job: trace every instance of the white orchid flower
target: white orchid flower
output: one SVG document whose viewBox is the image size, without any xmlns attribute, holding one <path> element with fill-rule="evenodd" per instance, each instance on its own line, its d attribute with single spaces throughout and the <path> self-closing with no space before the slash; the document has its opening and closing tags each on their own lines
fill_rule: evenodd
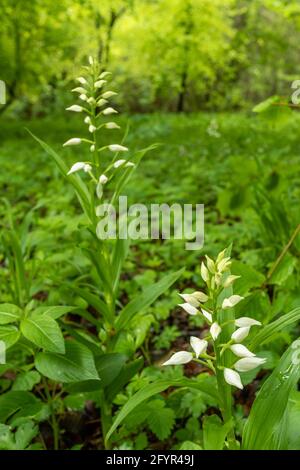
<svg viewBox="0 0 300 470">
<path fill-rule="evenodd" d="M 195 307 L 188 303 L 185 303 L 181 304 L 177 304 L 190 315 L 195 315 L 200 312 Z"/>
<path fill-rule="evenodd" d="M 215 267 L 216 269 L 214 261 L 208 256 L 206 254 L 207 266 L 208 270 L 213 274 L 215 273 Z"/>
<path fill-rule="evenodd" d="M 249 317 L 241 317 L 235 320 L 235 325 L 239 327 L 249 327 L 254 326 L 256 325 L 261 326 L 261 322 L 259 322 L 259 321 Z"/>
<path fill-rule="evenodd" d="M 223 286 L 225 287 L 223 288 L 226 288 L 230 286 L 234 283 L 234 281 L 240 278 L 242 276 L 230 275 L 229 275 L 224 282 Z"/>
<path fill-rule="evenodd" d="M 83 77 L 79 77 L 76 79 L 80 84 L 84 85 L 88 83 L 86 79 Z"/>
<path fill-rule="evenodd" d="M 79 99 L 83 101 L 87 101 L 88 99 L 87 95 L 83 93 L 84 94 L 80 94 L 79 97 Z"/>
<path fill-rule="evenodd" d="M 90 151 L 93 152 L 95 152 L 95 146 L 93 143 L 90 147 Z"/>
<path fill-rule="evenodd" d="M 92 133 L 93 133 L 97 130 L 96 126 L 95 126 L 92 124 L 90 124 L 89 128 L 89 132 Z"/>
<path fill-rule="evenodd" d="M 73 138 L 71 139 L 70 139 L 63 144 L 63 147 L 77 145 L 81 144 L 82 140 L 83 139 L 77 138 Z"/>
<path fill-rule="evenodd" d="M 200 291 L 196 291 L 191 294 L 194 298 L 196 298 L 200 303 L 204 303 L 207 302 L 209 297 L 204 293 Z"/>
<path fill-rule="evenodd" d="M 117 93 L 112 91 L 107 91 L 103 93 L 102 96 L 104 99 L 108 99 L 112 97 L 113 96 L 117 95 Z"/>
<path fill-rule="evenodd" d="M 179 294 L 180 297 L 187 303 L 188 303 L 194 307 L 198 307 L 200 304 L 198 300 L 191 294 Z"/>
<path fill-rule="evenodd" d="M 237 371 L 242 372 L 246 372 L 256 368 L 266 362 L 266 358 L 262 358 L 258 357 L 254 356 L 256 357 L 246 357 L 239 360 L 234 364 L 234 367 Z"/>
<path fill-rule="evenodd" d="M 125 164 L 125 167 L 128 167 L 126 168 L 130 167 L 134 167 L 135 165 L 133 162 L 129 161 Z"/>
<path fill-rule="evenodd" d="M 82 87 L 77 87 L 73 89 L 72 88 L 72 92 L 76 92 L 80 94 L 86 94 L 87 90 L 86 90 Z"/>
<path fill-rule="evenodd" d="M 217 265 L 218 272 L 221 273 L 227 270 L 227 269 L 231 264 L 230 257 L 225 257 L 227 258 L 223 258 Z"/>
<path fill-rule="evenodd" d="M 67 174 L 68 175 L 79 171 L 82 170 L 85 172 L 88 172 L 92 170 L 92 168 L 90 164 L 86 164 L 85 162 L 76 162 L 71 168 Z"/>
<path fill-rule="evenodd" d="M 245 298 L 238 295 L 233 295 L 228 298 L 225 298 L 223 301 L 222 305 L 222 309 L 231 308 L 238 304 L 240 301 L 244 299 Z"/>
<path fill-rule="evenodd" d="M 113 164 L 114 168 L 118 168 L 124 164 L 125 162 L 126 164 L 126 160 L 122 159 L 118 160 Z"/>
<path fill-rule="evenodd" d="M 108 102 L 108 101 L 102 98 L 101 99 L 97 101 L 97 106 L 100 107 L 101 107 L 107 104 Z"/>
<path fill-rule="evenodd" d="M 255 354 L 253 353 L 249 350 L 244 345 L 240 344 L 235 344 L 230 346 L 231 351 L 237 356 L 242 358 L 247 357 L 255 357 Z"/>
<path fill-rule="evenodd" d="M 65 109 L 68 111 L 77 112 L 78 112 L 78 113 L 83 111 L 83 108 L 81 106 L 77 105 L 73 105 Z"/>
<path fill-rule="evenodd" d="M 102 174 L 99 178 L 99 183 L 103 185 L 107 183 L 108 179 L 108 177 L 104 174 Z"/>
<path fill-rule="evenodd" d="M 86 116 L 84 120 L 84 123 L 90 125 L 91 123 L 91 118 L 88 116 Z"/>
<path fill-rule="evenodd" d="M 106 85 L 107 81 L 102 79 L 103 80 L 96 81 L 94 84 L 95 88 L 101 88 L 105 83 Z"/>
<path fill-rule="evenodd" d="M 120 125 L 119 127 L 116 123 L 112 122 L 109 122 L 105 124 L 105 128 L 110 129 L 120 129 Z"/>
<path fill-rule="evenodd" d="M 212 323 L 212 317 L 211 313 L 210 313 L 204 309 L 201 309 L 201 311 L 204 317 L 211 323 Z"/>
<path fill-rule="evenodd" d="M 239 375 L 237 372 L 229 368 L 225 368 L 224 371 L 224 378 L 226 382 L 230 385 L 234 386 L 242 390 L 243 388 L 243 387 L 240 376 Z"/>
<path fill-rule="evenodd" d="M 103 115 L 107 115 L 116 114 L 119 112 L 117 111 L 113 108 L 111 107 L 109 107 L 107 108 L 102 111 Z"/>
<path fill-rule="evenodd" d="M 208 347 L 208 343 L 206 340 L 200 339 L 194 336 L 191 336 L 190 341 L 191 346 L 195 353 L 196 357 L 197 358 L 206 351 L 207 347 Z"/>
<path fill-rule="evenodd" d="M 193 354 L 191 352 L 183 351 L 179 351 L 172 355 L 169 360 L 162 364 L 163 366 L 170 365 L 175 365 L 186 364 L 190 362 L 193 358 Z"/>
<path fill-rule="evenodd" d="M 210 333 L 214 341 L 215 340 L 216 340 L 221 332 L 221 328 L 220 325 L 216 322 L 215 322 L 211 325 L 210 329 Z"/>
<path fill-rule="evenodd" d="M 238 328 L 231 336 L 231 340 L 232 339 L 237 343 L 238 343 L 244 340 L 248 335 L 250 331 L 250 327 L 240 327 L 242 328 Z"/>
<path fill-rule="evenodd" d="M 127 152 L 128 150 L 128 148 L 121 145 L 116 144 L 112 144 L 108 146 L 109 150 L 113 152 Z"/>
</svg>

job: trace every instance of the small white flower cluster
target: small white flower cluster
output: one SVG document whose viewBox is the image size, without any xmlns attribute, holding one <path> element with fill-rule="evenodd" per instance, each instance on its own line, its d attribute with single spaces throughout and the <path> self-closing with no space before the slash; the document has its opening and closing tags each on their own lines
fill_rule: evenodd
<svg viewBox="0 0 300 470">
<path fill-rule="evenodd" d="M 87 70 L 87 79 L 83 76 L 76 78 L 80 85 L 71 91 L 79 94 L 79 99 L 85 103 L 82 105 L 75 104 L 65 109 L 69 111 L 79 113 L 85 113 L 86 115 L 84 122 L 88 126 L 88 130 L 91 135 L 91 138 L 82 138 L 76 137 L 70 139 L 63 144 L 64 147 L 69 146 L 75 146 L 84 143 L 89 144 L 91 153 L 96 156 L 91 161 L 85 162 L 76 162 L 71 168 L 68 173 L 69 175 L 82 170 L 90 175 L 93 181 L 97 183 L 97 193 L 98 197 L 102 197 L 103 187 L 109 179 L 109 171 L 123 167 L 127 168 L 134 167 L 134 163 L 125 159 L 115 159 L 120 152 L 128 152 L 128 148 L 119 144 L 111 144 L 104 147 L 98 148 L 97 137 L 97 132 L 102 128 L 111 130 L 120 129 L 119 125 L 112 121 L 99 123 L 99 119 L 105 117 L 118 113 L 116 109 L 108 105 L 109 99 L 118 94 L 110 90 L 105 91 L 104 89 L 107 83 L 107 79 L 111 72 L 100 72 L 100 65 L 90 56 L 89 61 L 90 67 L 85 67 Z M 105 171 L 106 174 L 99 174 L 99 168 L 98 153 L 106 150 L 116 154 L 111 164 Z M 96 171 L 97 179 L 93 173 L 94 169 Z"/>
<path fill-rule="evenodd" d="M 179 351 L 172 355 L 172 357 L 162 365 L 170 365 L 185 364 L 193 360 L 199 360 L 199 358 L 208 359 L 207 363 L 214 372 L 215 370 L 210 359 L 216 360 L 216 357 L 207 355 L 208 340 L 212 341 L 215 349 L 220 346 L 215 344 L 222 330 L 222 326 L 216 321 L 216 312 L 202 306 L 210 300 L 216 299 L 222 290 L 232 285 L 239 276 L 235 276 L 228 273 L 231 262 L 229 257 L 225 257 L 225 249 L 218 256 L 215 262 L 206 255 L 207 264 L 201 263 L 201 276 L 208 288 L 209 296 L 199 290 L 190 294 L 178 294 L 185 302 L 178 305 L 190 315 L 201 315 L 210 327 L 209 334 L 206 338 L 202 339 L 192 336 L 190 342 L 193 352 Z M 224 378 L 227 383 L 242 389 L 243 387 L 240 376 L 237 372 L 245 372 L 253 369 L 264 363 L 266 359 L 257 357 L 243 345 L 241 343 L 248 335 L 252 326 L 261 325 L 260 322 L 249 317 L 242 317 L 235 320 L 234 323 L 237 328 L 232 335 L 227 344 L 223 345 L 223 351 L 228 348 L 240 359 L 234 363 L 232 367 L 222 367 L 224 374 Z M 236 306 L 244 298 L 238 295 L 232 295 L 223 300 L 221 309 L 225 310 Z"/>
</svg>

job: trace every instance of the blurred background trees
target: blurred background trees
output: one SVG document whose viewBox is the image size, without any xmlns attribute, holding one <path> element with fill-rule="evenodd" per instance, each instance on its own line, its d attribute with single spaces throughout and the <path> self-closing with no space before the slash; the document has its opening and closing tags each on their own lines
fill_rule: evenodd
<svg viewBox="0 0 300 470">
<path fill-rule="evenodd" d="M 8 91 L 7 105 L 1 107 L 0 112 L 23 113 L 30 115 L 45 115 L 61 107 L 65 89 L 77 74 L 81 63 L 89 55 L 99 56 L 104 67 L 113 72 L 117 86 L 123 91 L 118 100 L 123 109 L 130 112 L 148 112 L 157 110 L 182 111 L 240 109 L 258 101 L 271 94 L 289 94 L 291 81 L 300 77 L 300 66 L 298 60 L 300 49 L 300 4 L 297 0 L 66 0 L 55 2 L 51 0 L 0 0 L 0 78 L 6 82 Z"/>
</svg>

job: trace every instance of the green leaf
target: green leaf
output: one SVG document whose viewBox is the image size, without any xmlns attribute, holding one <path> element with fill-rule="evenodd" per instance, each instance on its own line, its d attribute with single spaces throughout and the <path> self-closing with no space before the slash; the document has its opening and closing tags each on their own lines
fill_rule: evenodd
<svg viewBox="0 0 300 470">
<path fill-rule="evenodd" d="M 69 306 L 47 306 L 43 307 L 38 307 L 38 308 L 34 310 L 33 314 L 36 315 L 47 315 L 47 316 L 52 318 L 55 320 L 66 314 L 77 310 L 77 307 Z"/>
<path fill-rule="evenodd" d="M 191 380 L 185 379 L 180 379 L 176 380 L 164 380 L 156 381 L 155 383 L 149 384 L 142 388 L 134 395 L 130 398 L 120 411 L 108 432 L 106 438 L 107 442 L 111 436 L 127 416 L 132 411 L 138 406 L 146 400 L 153 396 L 162 392 L 170 387 L 183 387 L 194 388 L 204 392 L 218 400 L 218 395 L 216 390 L 211 385 L 204 382 L 199 382 Z"/>
<path fill-rule="evenodd" d="M 184 441 L 181 445 L 179 449 L 180 450 L 203 450 L 201 446 L 191 441 Z"/>
<path fill-rule="evenodd" d="M 0 326 L 0 340 L 4 342 L 7 349 L 14 345 L 19 339 L 20 337 L 20 332 L 16 326 L 12 325 L 8 325 L 6 326 Z"/>
<path fill-rule="evenodd" d="M 102 387 L 108 386 L 119 374 L 127 359 L 127 355 L 116 353 L 109 353 L 111 354 L 106 354 L 99 356 L 95 358 L 95 362 L 97 371 L 100 378 Z"/>
<path fill-rule="evenodd" d="M 82 345 L 74 341 L 65 341 L 65 355 L 45 352 L 37 354 L 35 361 L 35 366 L 40 373 L 50 379 L 59 382 L 68 383 L 92 380 L 100 380 L 96 369 L 93 356 L 89 349 Z"/>
<path fill-rule="evenodd" d="M 158 399 L 154 400 L 147 404 L 147 409 L 149 410 L 149 414 L 147 418 L 147 422 L 151 431 L 156 435 L 159 440 L 163 440 L 169 437 L 175 422 L 175 412 L 171 409 L 165 407 L 165 401 Z"/>
<path fill-rule="evenodd" d="M 18 411 L 22 411 L 22 416 L 26 416 L 28 410 L 29 415 L 31 412 L 31 407 L 35 405 L 42 405 L 41 401 L 36 398 L 33 394 L 26 391 L 10 391 L 5 393 L 0 396 L 0 421 L 4 423 L 7 419 L 13 415 L 15 415 Z"/>
<path fill-rule="evenodd" d="M 295 355 L 299 354 L 292 344 L 283 355 L 278 365 L 267 380 L 263 384 L 253 404 L 243 432 L 243 449 L 250 450 L 277 450 L 281 448 L 282 433 L 278 432 L 281 426 L 285 424 L 285 414 L 290 394 L 299 380 L 300 374 L 300 364 L 297 356 L 295 359 Z"/>
<path fill-rule="evenodd" d="M 174 284 L 183 272 L 184 268 L 176 272 L 163 277 L 160 281 L 153 285 L 146 288 L 140 296 L 134 299 L 126 305 L 120 314 L 116 321 L 116 329 L 119 330 L 125 328 L 135 315 L 142 310 L 148 307 L 173 284 Z"/>
<path fill-rule="evenodd" d="M 33 314 L 33 315 L 21 321 L 21 332 L 26 338 L 37 346 L 44 349 L 48 351 L 61 353 L 65 352 L 63 336 L 59 327 L 56 321 L 52 318 L 44 314 L 42 315 L 37 315 Z"/>
<path fill-rule="evenodd" d="M 20 319 L 22 314 L 22 310 L 17 306 L 13 304 L 9 304 L 5 303 L 7 304 L 1 304 L 0 307 L 0 325 L 3 325 L 16 322 L 21 320 Z"/>
<path fill-rule="evenodd" d="M 250 348 L 256 349 L 259 346 L 269 341 L 272 341 L 278 332 L 292 324 L 296 322 L 300 319 L 300 307 L 298 307 L 274 321 L 265 326 L 259 331 L 257 333 L 250 343 Z"/>
<path fill-rule="evenodd" d="M 284 257 L 276 268 L 271 277 L 268 281 L 268 285 L 269 284 L 283 285 L 292 274 L 294 270 L 298 263 L 298 259 L 288 253 L 286 253 L 285 257 Z"/>
<path fill-rule="evenodd" d="M 229 431 L 232 426 L 232 422 L 230 420 L 225 424 L 223 424 L 220 418 L 216 415 L 209 416 L 205 416 L 203 422 L 203 444 L 205 450 L 222 450 L 224 446 L 225 439 Z"/>
<path fill-rule="evenodd" d="M 127 384 L 137 373 L 141 368 L 144 362 L 143 358 L 141 357 L 129 363 L 124 365 L 120 373 L 109 385 L 106 390 L 106 396 L 108 401 L 112 402 L 115 397 Z"/>
<path fill-rule="evenodd" d="M 33 387 L 40 382 L 41 378 L 40 374 L 36 371 L 27 371 L 29 372 L 24 372 L 18 375 L 12 386 L 12 390 L 17 391 L 28 391 L 32 390 Z"/>
<path fill-rule="evenodd" d="M 233 260 L 230 270 L 231 269 L 232 274 L 242 276 L 234 282 L 234 290 L 236 294 L 243 295 L 247 294 L 249 290 L 255 287 L 260 287 L 265 280 L 265 276 L 254 269 L 254 268 L 239 261 Z"/>
</svg>

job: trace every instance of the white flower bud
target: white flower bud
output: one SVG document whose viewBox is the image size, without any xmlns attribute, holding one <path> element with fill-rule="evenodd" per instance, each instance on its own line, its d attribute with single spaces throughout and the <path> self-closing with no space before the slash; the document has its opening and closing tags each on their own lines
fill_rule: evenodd
<svg viewBox="0 0 300 470">
<path fill-rule="evenodd" d="M 81 106 L 77 105 L 73 105 L 65 109 L 68 111 L 77 112 L 82 112 L 83 110 L 83 108 Z"/>
<path fill-rule="evenodd" d="M 204 282 L 207 282 L 209 279 L 209 274 L 207 269 L 204 263 L 202 261 L 201 266 L 201 276 Z"/>
<path fill-rule="evenodd" d="M 89 127 L 89 131 L 90 133 L 94 133 L 97 129 L 94 125 L 91 124 Z"/>
<path fill-rule="evenodd" d="M 90 65 L 92 66 L 94 64 L 94 60 L 92 56 L 89 56 L 88 59 Z"/>
<path fill-rule="evenodd" d="M 231 264 L 230 257 L 227 257 L 223 259 L 217 264 L 217 268 L 220 273 L 223 273 L 221 272 L 226 271 Z"/>
<path fill-rule="evenodd" d="M 183 351 L 179 351 L 172 355 L 169 360 L 162 364 L 163 366 L 170 365 L 177 365 L 189 363 L 193 358 L 193 354 L 189 352 Z"/>
<path fill-rule="evenodd" d="M 234 364 L 234 367 L 237 371 L 242 372 L 246 372 L 256 368 L 266 362 L 266 358 L 262 358 L 258 357 L 254 356 L 256 357 L 246 357 L 239 360 Z"/>
<path fill-rule="evenodd" d="M 83 77 L 79 77 L 76 79 L 80 84 L 84 85 L 87 84 L 87 80 Z"/>
<path fill-rule="evenodd" d="M 135 165 L 133 162 L 129 161 L 125 164 L 126 169 L 127 168 L 136 166 Z"/>
<path fill-rule="evenodd" d="M 92 166 L 89 164 L 85 164 L 84 168 L 83 169 L 85 173 L 86 171 L 86 173 L 91 171 L 92 170 Z"/>
<path fill-rule="evenodd" d="M 91 124 L 91 118 L 88 116 L 86 116 L 84 120 L 84 123 L 89 124 L 87 125 Z"/>
<path fill-rule="evenodd" d="M 108 91 L 104 92 L 101 96 L 105 99 L 108 99 L 112 97 L 113 96 L 117 95 L 117 93 L 113 91 Z"/>
<path fill-rule="evenodd" d="M 113 167 L 114 165 L 114 168 L 118 168 L 124 164 L 125 162 L 126 164 L 126 160 L 122 159 L 118 160 L 114 163 Z"/>
<path fill-rule="evenodd" d="M 226 288 L 232 285 L 235 280 L 241 277 L 239 276 L 233 275 L 229 275 L 224 282 L 223 286 Z"/>
<path fill-rule="evenodd" d="M 201 309 L 201 311 L 204 317 L 211 323 L 212 323 L 212 315 L 210 313 L 203 309 Z"/>
<path fill-rule="evenodd" d="M 216 340 L 221 332 L 221 328 L 217 322 L 215 322 L 211 325 L 210 329 L 210 333 L 214 341 L 215 340 Z"/>
<path fill-rule="evenodd" d="M 92 97 L 91 97 L 86 101 L 91 105 L 95 105 L 96 104 L 96 100 Z"/>
<path fill-rule="evenodd" d="M 79 100 L 80 99 L 83 101 L 87 101 L 88 99 L 87 95 L 86 94 L 82 94 L 79 96 Z"/>
<path fill-rule="evenodd" d="M 93 143 L 90 147 L 90 151 L 93 152 L 95 151 L 95 146 Z"/>
<path fill-rule="evenodd" d="M 108 177 L 104 174 L 102 174 L 99 178 L 99 182 L 103 185 L 105 185 L 107 183 L 108 179 Z"/>
<path fill-rule="evenodd" d="M 63 147 L 77 145 L 81 144 L 82 140 L 79 138 L 74 138 L 70 139 L 63 144 Z"/>
<path fill-rule="evenodd" d="M 231 351 L 237 356 L 242 358 L 245 357 L 254 357 L 255 355 L 255 354 L 248 350 L 244 345 L 240 344 L 236 344 L 230 346 Z"/>
<path fill-rule="evenodd" d="M 197 358 L 206 351 L 208 344 L 208 343 L 206 340 L 200 339 L 194 336 L 191 336 L 190 341 L 191 346 L 195 353 L 196 357 Z"/>
<path fill-rule="evenodd" d="M 260 326 L 261 324 L 262 323 L 252 318 L 248 317 L 241 317 L 235 320 L 235 325 L 239 327 L 250 327 L 256 325 Z"/>
<path fill-rule="evenodd" d="M 181 304 L 177 304 L 190 315 L 197 315 L 195 314 L 199 313 L 197 309 L 198 308 L 196 308 L 188 303 L 185 303 Z"/>
<path fill-rule="evenodd" d="M 105 71 L 101 73 L 99 77 L 101 79 L 103 79 L 112 74 L 110 73 L 112 72 Z"/>
<path fill-rule="evenodd" d="M 97 101 L 97 106 L 100 107 L 106 104 L 107 104 L 108 101 L 104 99 L 101 99 Z"/>
<path fill-rule="evenodd" d="M 215 271 L 215 265 L 212 259 L 206 255 L 207 265 L 208 270 L 213 274 Z"/>
<path fill-rule="evenodd" d="M 224 371 L 224 378 L 226 382 L 230 385 L 234 386 L 242 390 L 243 389 L 243 385 L 242 384 L 241 379 L 238 373 L 233 370 L 229 368 L 225 368 Z"/>
<path fill-rule="evenodd" d="M 100 81 L 96 81 L 94 85 L 96 89 L 97 88 L 100 88 L 106 83 L 108 82 L 105 80 L 98 80 Z"/>
<path fill-rule="evenodd" d="M 127 152 L 128 150 L 128 148 L 121 145 L 115 144 L 113 144 L 108 146 L 109 150 L 113 152 Z"/>
<path fill-rule="evenodd" d="M 244 299 L 245 298 L 238 295 L 233 295 L 228 298 L 224 299 L 222 305 L 222 309 L 231 308 L 238 304 L 240 301 Z"/>
<path fill-rule="evenodd" d="M 187 303 L 188 303 L 194 307 L 198 307 L 199 305 L 199 303 L 197 299 L 190 294 L 179 294 L 182 299 Z"/>
<path fill-rule="evenodd" d="M 105 128 L 110 129 L 120 129 L 120 125 L 119 127 L 116 123 L 112 122 L 109 122 L 105 124 Z"/>
<path fill-rule="evenodd" d="M 78 171 L 83 170 L 86 164 L 83 162 L 76 162 L 71 168 L 67 174 L 68 175 L 69 175 Z"/>
<path fill-rule="evenodd" d="M 103 186 L 100 181 L 99 183 L 98 181 L 98 183 L 96 187 L 96 193 L 98 198 L 101 199 L 103 194 Z"/>
<path fill-rule="evenodd" d="M 73 89 L 72 88 L 72 92 L 76 92 L 80 94 L 85 94 L 88 92 L 82 87 L 77 87 Z"/>
<path fill-rule="evenodd" d="M 222 261 L 225 255 L 225 251 L 227 250 L 224 250 L 220 252 L 217 257 L 216 262 L 217 265 Z"/>
<path fill-rule="evenodd" d="M 250 329 L 250 327 L 241 327 L 243 328 L 239 328 L 231 335 L 231 339 L 238 343 L 242 341 L 248 336 Z"/>
<path fill-rule="evenodd" d="M 114 109 L 115 108 L 109 107 L 107 108 L 102 111 L 103 115 L 108 115 L 115 114 L 119 113 Z"/>
</svg>

